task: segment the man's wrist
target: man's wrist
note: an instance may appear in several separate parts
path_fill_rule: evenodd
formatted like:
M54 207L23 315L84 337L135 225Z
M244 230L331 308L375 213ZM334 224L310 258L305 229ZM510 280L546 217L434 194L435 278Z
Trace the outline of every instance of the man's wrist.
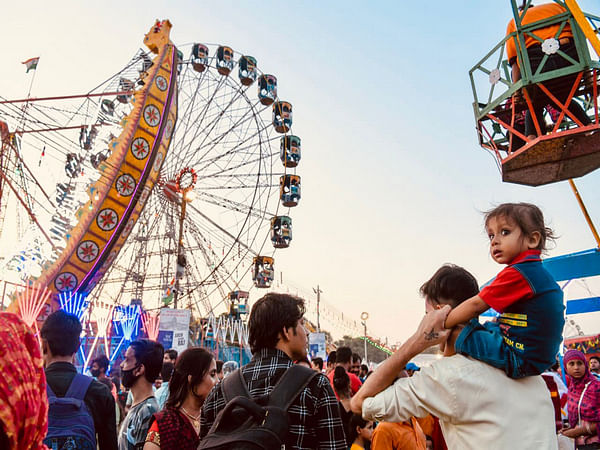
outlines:
M419 354L427 348L422 338L416 334L413 334L403 345L405 352L405 357L409 360L415 356Z

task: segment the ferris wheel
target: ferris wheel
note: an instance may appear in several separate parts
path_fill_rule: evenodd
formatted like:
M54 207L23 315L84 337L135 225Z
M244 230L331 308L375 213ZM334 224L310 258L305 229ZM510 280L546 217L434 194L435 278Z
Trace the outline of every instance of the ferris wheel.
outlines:
M165 305L194 308L201 315L209 314L221 303L248 298L247 292L254 287L269 287L274 278L274 249L289 247L292 236L289 209L300 201L300 178L295 171L300 159L300 138L291 134L292 105L278 98L276 76L260 72L255 58L221 45L190 44L177 47L159 34L171 28L167 21L157 22L146 38L146 44L158 57L140 49L125 68L85 95L20 101L0 99L0 120L4 121L0 172L5 186L10 182L11 190L3 189L0 210L5 221L1 244L5 258L0 262L1 278L28 283L42 281L57 293L82 292L91 300L126 304L136 299L149 309ZM19 226L6 226L18 217ZM148 171L144 178L138 174L142 169ZM148 37L159 40L148 45ZM122 160L114 156L122 149ZM17 214L5 214L16 208Z
M260 73L253 57L237 54L230 47L196 44L179 47L184 56L179 67L179 118L168 155L162 168L160 179L131 235L129 247L119 256L96 294L132 298L143 298L146 305L157 307L172 297L178 297L179 306L197 305L202 316L210 313L219 303L229 301L229 293L248 290L253 286L268 287L273 278L272 259L274 247L287 247L291 238L291 220L285 211L298 203L300 192L296 190L292 201L294 171L300 157L299 138L290 134L292 119L291 104L278 101L276 77Z

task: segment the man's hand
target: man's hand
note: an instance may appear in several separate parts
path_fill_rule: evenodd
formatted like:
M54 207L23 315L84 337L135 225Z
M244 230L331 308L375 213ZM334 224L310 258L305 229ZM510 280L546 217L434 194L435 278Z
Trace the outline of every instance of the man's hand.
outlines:
M445 329L444 323L451 310L450 305L445 305L440 309L431 311L424 316L417 330L410 339L412 348L416 354L420 353L428 348L446 341L451 333L451 329Z
M356 394L351 398L351 407L353 412L357 414L362 414L362 406L365 399L374 396L391 385L404 368L407 363L415 356L427 348L445 341L452 331L444 329L444 322L451 308L447 304L443 308L429 312L425 316L422 320L415 334L410 338L389 358L382 363L365 382Z

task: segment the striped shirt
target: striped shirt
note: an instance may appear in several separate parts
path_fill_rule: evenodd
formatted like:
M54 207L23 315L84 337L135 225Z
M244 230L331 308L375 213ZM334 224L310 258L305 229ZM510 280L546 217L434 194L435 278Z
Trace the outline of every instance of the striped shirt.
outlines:
M290 424L288 437L285 443L287 449L336 449L343 450L347 449L343 425L336 397L328 380L323 374L317 374L288 409ZM252 398L257 398L270 394L275 385L286 369L293 365L293 361L283 352L277 349L261 349L253 358L250 363L242 367L242 372ZM222 390L222 385L218 384L211 392L206 400L202 409L201 420L201 438L206 435L215 421L217 415L226 405Z

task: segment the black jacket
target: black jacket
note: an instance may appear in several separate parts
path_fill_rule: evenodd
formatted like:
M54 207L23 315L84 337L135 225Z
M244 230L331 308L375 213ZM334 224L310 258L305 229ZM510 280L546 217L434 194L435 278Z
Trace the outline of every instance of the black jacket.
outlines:
M117 441L116 418L115 401L109 389L100 382L93 380L88 389L84 398L87 407L92 415L98 440L98 445L100 450L117 450ZM64 397L77 371L75 367L70 363L66 362L56 362L49 365L45 370L47 382L50 387L57 397Z

